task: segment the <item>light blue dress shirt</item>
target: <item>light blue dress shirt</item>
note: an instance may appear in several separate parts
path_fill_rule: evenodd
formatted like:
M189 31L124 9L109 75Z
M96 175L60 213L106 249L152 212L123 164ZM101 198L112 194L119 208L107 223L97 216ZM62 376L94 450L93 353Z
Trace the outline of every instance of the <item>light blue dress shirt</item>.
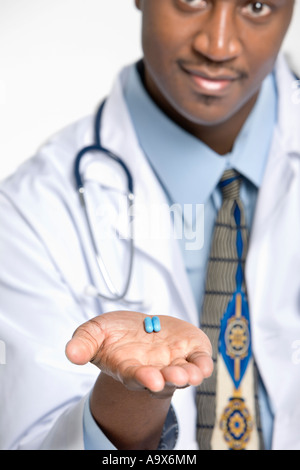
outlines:
M277 117L277 96L275 78L271 73L264 81L257 102L240 132L231 152L222 156L216 153L202 142L178 126L163 113L150 97L144 87L137 68L133 66L130 70L128 80L125 86L124 94L140 145L164 189L170 204L188 205L204 204L204 243L199 250L186 251L186 239L180 240L184 262L199 313L199 322L205 285L206 268L216 216L222 202L221 192L217 185L225 169L234 168L244 176L240 195L244 205L246 218L250 230L252 222L258 191L262 181L273 132ZM84 416L84 430L86 449L105 449L109 450L114 448L101 432L91 417L87 400ZM271 445L273 418L264 387L260 380L259 398L265 447L270 450ZM186 226L191 228L195 224L196 212L184 212Z

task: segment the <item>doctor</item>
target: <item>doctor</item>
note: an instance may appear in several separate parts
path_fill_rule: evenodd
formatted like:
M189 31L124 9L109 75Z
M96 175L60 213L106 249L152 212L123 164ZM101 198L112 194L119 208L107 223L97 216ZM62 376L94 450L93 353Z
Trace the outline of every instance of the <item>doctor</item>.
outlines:
M251 236L246 267L246 279L250 305L253 351L260 377L259 397L265 447L276 449L300 449L300 371L294 348L300 341L299 295L300 179L300 111L292 99L295 78L278 52L292 16L294 0L275 0L264 2L241 2L234 0L135 0L143 19L143 61L122 71L105 105L100 130L103 145L121 157L129 168L135 185L136 204L141 210L133 216L137 235L135 242L133 275L125 303L86 295L86 286L95 286L88 292L107 292L99 272L88 226L75 186L74 157L81 148L93 142L93 118L80 121L52 138L36 155L1 185L0 211L1 215L0 336L6 347L6 364L0 367L0 447L4 449L197 449L195 387L212 373L211 346L205 334L198 329L205 282L205 272L215 217L221 202L217 184L226 168L233 167L243 176L241 192ZM120 168L91 153L82 164L97 241L112 276L119 288L128 269L128 243L121 237L122 225L118 219L118 202L126 190ZM204 203L204 224L197 225L200 219L183 210L185 237L154 236L144 231L158 222L156 209L168 205L197 207ZM162 328L159 334L147 334L143 329L144 317L160 315ZM204 230L204 241L191 249L191 225Z

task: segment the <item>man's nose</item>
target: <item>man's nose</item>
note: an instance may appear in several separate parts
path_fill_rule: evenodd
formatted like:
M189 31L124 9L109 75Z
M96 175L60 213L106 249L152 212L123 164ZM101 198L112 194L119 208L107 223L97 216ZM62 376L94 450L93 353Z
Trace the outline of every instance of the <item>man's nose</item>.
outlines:
M201 21L198 31L194 38L193 47L195 51L215 62L221 62L233 59L239 56L242 50L242 44L237 23L235 6L230 2L225 0L220 2L215 2L211 10L205 18L205 22Z

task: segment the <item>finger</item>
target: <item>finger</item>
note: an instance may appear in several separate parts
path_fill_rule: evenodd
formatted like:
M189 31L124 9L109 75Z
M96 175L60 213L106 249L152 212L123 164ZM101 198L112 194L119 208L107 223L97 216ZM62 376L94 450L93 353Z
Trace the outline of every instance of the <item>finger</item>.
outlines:
M184 369L188 376L188 380L187 385L190 385L197 386L201 384L204 378L203 374L202 369L197 366L196 364L191 363L187 363L182 365L183 370Z
M129 366L123 374L122 381L126 387L132 390L138 390L136 389L146 388L152 392L159 392L163 390L165 386L165 381L163 376L161 372L157 367L149 366Z
M189 363L193 364L198 367L201 372L203 376L203 378L207 378L210 377L213 371L213 362L212 357L208 354L201 352L195 352L188 357L187 360Z
M71 362L78 365L83 365L93 360L97 353L104 339L104 335L101 329L101 324L93 319L82 325L75 331L71 340L67 343L66 348L66 355Z
M176 387L182 387L186 386L189 382L189 375L188 373L182 365L169 365L171 366L164 367L161 371L162 374L166 383L171 384L172 384Z

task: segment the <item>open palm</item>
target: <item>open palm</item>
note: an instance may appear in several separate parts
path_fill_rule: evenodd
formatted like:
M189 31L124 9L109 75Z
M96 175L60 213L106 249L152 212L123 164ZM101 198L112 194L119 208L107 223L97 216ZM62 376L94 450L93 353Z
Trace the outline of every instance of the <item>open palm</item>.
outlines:
M67 344L66 353L70 361L76 364L83 364L91 362L104 372L125 385L131 390L148 389L152 392L161 392L169 388L197 385L212 373L211 345L206 335L200 330L187 322L168 316L159 316L162 330L158 333L146 333L143 324L145 315L139 312L119 311L105 314L96 317L80 326L75 332L71 341Z

